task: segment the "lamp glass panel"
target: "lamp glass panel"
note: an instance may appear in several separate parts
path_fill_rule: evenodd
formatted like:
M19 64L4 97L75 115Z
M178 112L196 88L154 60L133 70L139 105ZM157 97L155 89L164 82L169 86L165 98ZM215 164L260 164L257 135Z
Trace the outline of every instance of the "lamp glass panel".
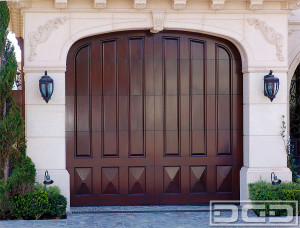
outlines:
M44 97L46 97L47 93L46 88L46 84L42 83L44 84L39 85L41 86L41 90Z
M271 82L270 81L267 85L267 91L268 95L273 95L274 84Z
M48 89L47 87L48 92L48 96L51 96L53 92L53 84L52 83L48 83Z

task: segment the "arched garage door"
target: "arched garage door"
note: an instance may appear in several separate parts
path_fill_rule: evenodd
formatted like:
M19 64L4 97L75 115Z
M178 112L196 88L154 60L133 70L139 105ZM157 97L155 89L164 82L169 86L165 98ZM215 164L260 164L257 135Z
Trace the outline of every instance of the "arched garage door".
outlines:
M146 31L138 32L134 31L101 35L83 39L73 45L68 55L66 79L66 104L67 168L71 177L71 206L96 205L148 204L176 204L207 203L211 200L222 199L239 199L239 172L242 165L242 84L241 61L237 49L228 41L205 35L180 32L168 32L153 34Z

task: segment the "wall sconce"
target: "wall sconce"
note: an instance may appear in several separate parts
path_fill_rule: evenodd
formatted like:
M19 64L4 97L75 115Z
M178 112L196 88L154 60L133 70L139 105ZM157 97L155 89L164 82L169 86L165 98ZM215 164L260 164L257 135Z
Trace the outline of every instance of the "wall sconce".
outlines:
M47 75L47 71L45 71L45 75L41 77L41 79L39 81L39 86L41 94L41 95L46 102L47 104L49 100L50 100L53 93L54 88L54 84L53 79L49 76Z
M277 179L277 177L273 171L271 174L271 179L272 185L278 185L282 182L281 181L280 179Z
M271 69L269 74L264 76L264 95L268 97L270 99L271 103L275 97L279 89L279 79L273 75L272 76L273 71Z
M50 175L49 176L47 169L45 172L44 181L44 183L43 181L45 188L45 192L46 190L46 186L49 185L53 184L54 182L55 181L51 180Z

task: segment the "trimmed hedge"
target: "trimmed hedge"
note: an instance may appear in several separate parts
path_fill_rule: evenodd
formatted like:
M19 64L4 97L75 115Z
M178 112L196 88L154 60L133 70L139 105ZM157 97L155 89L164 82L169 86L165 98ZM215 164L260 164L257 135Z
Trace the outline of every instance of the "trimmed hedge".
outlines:
M15 197L13 203L14 207L12 215L12 218L17 219L30 219L51 218L61 218L65 217L66 213L67 200L64 196L60 194L60 189L56 186L47 188L47 191L44 191L43 185L39 184L34 187L34 191L23 195L19 195Z
M273 185L269 183L262 181L257 181L259 182L249 184L249 195L251 200L255 201L261 201L265 200L274 201L298 201L298 213L299 215L300 207L300 184L298 183L291 182L287 183L282 183L278 185ZM269 216L270 214L269 206L273 204L279 204L277 203L267 202L269 203L265 203L265 208L267 208L263 210L259 209L252 210L259 216L261 211L265 211L266 216ZM275 210L275 215L278 216L286 216L287 214L286 210ZM294 216L296 212L295 204L293 203L287 203L292 206L294 210Z
M13 213L12 216L13 217L17 219L23 218L24 219L29 219L33 218L37 220L38 219L44 214L45 214L49 211L50 207L49 200L46 192L44 191L34 191L24 195L20 195L16 197L15 198L15 208Z

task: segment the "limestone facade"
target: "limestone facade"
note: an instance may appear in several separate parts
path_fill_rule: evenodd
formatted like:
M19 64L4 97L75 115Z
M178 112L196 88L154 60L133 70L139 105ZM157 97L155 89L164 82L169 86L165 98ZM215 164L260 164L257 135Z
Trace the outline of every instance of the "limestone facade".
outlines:
M233 1L163 0L35 0L29 1L19 0L10 3L12 19L11 28L17 35L24 37L24 65L26 92L26 136L28 144L28 154L35 163L38 171L37 178L42 181L45 169L48 170L55 182L62 190L63 194L69 198L70 192L69 175L66 169L65 110L65 84L66 58L70 48L76 41L89 36L117 31L136 30L149 30L155 33L164 30L177 30L208 34L230 40L239 50L242 58L243 80L243 141L244 147L243 152L244 162L240 174L241 199L247 199L247 184L261 179L269 181L271 172L275 172L279 179L286 181L291 181L291 173L286 165L287 161L284 143L280 134L283 114L287 120L288 115L289 83L293 73L300 62L300 9L300 1L241 1ZM280 88L277 96L272 103L263 93L263 78L271 69L280 80ZM55 84L54 94L47 105L41 97L38 86L38 81L46 69L54 80Z

